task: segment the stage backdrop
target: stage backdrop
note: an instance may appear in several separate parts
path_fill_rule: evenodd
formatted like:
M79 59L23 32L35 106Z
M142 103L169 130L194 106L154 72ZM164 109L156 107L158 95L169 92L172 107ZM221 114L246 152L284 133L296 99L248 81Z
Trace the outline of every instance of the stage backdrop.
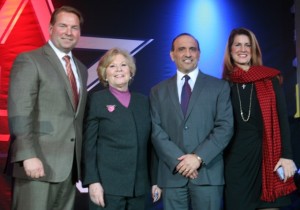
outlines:
M250 29L256 34L262 49L264 64L279 69L284 77L284 88L286 95L291 124L293 147L295 151L299 148L299 119L293 118L296 111L295 91L297 67L295 44L295 13L293 0L251 0L228 0L224 1L210 0L108 0L0 0L0 169L3 170L9 139L7 116L7 96L9 81L9 74L12 63L18 53L36 48L44 44L48 39L48 26L50 15L54 8L64 5L71 5L81 10L85 19L80 42L74 52L86 65L89 69L88 91L100 89L95 70L98 61L102 54L112 47L120 47L128 50L135 57L137 64L137 73L132 84L131 89L148 95L152 86L176 73L175 65L171 61L169 55L172 39L180 33L185 32L191 33L200 41L201 55L199 66L203 72L220 78L222 69L222 61L227 38L231 30L236 27L246 27ZM10 179L1 174L0 179L0 209L8 210L10 202ZM79 186L76 209L86 209L87 193L79 193L84 190ZM161 202L153 206L149 198L148 209L161 209ZM300 161L296 154L295 159L298 166Z

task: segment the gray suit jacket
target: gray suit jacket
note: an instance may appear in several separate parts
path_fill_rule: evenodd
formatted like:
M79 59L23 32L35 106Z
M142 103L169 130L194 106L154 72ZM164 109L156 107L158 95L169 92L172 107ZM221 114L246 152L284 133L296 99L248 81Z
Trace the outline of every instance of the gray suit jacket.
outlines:
M179 162L177 158L185 154L195 153L202 158L205 163L199 170L198 178L191 180L194 184L203 185L224 185L223 170L223 150L229 142L233 133L233 123L232 108L230 98L230 89L228 83L205 74L199 71L189 104L186 116L184 119L178 97L176 75L171 78L164 81L152 88L150 98L153 130L152 135L152 142L159 158L158 175L158 185L161 187L182 187L187 183L188 179L179 174L174 172L174 170Z
M42 47L30 52L20 54L16 59L13 65L10 76L10 83L8 103L8 112L11 140L10 160L13 165L13 177L28 178L25 173L22 165L22 161L29 158L37 157L42 161L45 170L46 176L38 180L53 182L60 182L66 179L70 173L73 166L73 160L76 160L78 178L80 175L80 168L82 137L82 124L87 94L86 90L87 76L86 67L74 57L80 81L80 99L77 111L74 110L74 106L72 98L72 90L68 78L62 65L58 57L50 46L47 44Z

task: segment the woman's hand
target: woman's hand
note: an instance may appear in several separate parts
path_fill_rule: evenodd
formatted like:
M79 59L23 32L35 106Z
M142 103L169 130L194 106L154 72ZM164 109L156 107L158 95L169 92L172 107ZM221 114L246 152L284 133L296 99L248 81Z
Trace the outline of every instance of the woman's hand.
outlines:
M97 205L102 206L100 207L105 207L104 196L104 191L102 185L99 183L94 183L89 185L89 194L90 198L94 204L95 203Z
M290 159L280 158L276 165L274 169L274 173L280 166L282 166L284 173L284 182L286 182L288 178L293 177L294 175L297 170L296 166L293 160Z
M152 188L151 192L152 190L152 196L153 202L154 202L158 201L161 197L162 191L157 185L153 185Z

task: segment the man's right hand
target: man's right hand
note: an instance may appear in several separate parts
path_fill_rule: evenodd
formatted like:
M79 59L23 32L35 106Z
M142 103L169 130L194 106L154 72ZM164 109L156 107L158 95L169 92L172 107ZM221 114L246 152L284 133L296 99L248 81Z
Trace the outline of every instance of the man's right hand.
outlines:
M36 158L31 158L23 161L24 170L25 170L27 176L31 178L40 178L45 176L45 173L43 165L40 159Z
M183 176L187 178L194 179L196 179L198 175L198 171L197 171L200 166L202 161L198 159L196 155L192 154L187 154L182 156L177 159L178 160L180 161L178 165L176 166L176 170Z

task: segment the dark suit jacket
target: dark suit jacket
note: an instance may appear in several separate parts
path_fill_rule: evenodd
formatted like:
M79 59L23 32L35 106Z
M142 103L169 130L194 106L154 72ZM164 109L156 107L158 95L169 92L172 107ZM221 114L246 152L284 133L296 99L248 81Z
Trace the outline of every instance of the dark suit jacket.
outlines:
M111 195L126 196L141 195L146 193L149 188L148 169L148 153L150 140L151 124L149 101L145 96L135 93L131 93L131 100L128 108L124 107L107 89L91 94L87 104L86 118L84 134L83 151L83 185L86 186L93 183L100 182L104 188L104 192ZM115 105L115 109L108 111L108 105Z
M195 153L202 158L205 163L199 170L198 178L191 180L192 183L200 185L224 185L223 170L223 150L229 142L233 132L233 123L232 108L230 100L230 89L227 82L214 78L199 71L189 104L186 116L184 119L178 97L176 75L171 78L160 83L152 88L150 98L152 122L152 142L159 158L158 175L158 185L161 187L183 187L189 180L178 173L173 172L179 162L177 158L185 154Z
M74 57L80 81L80 99L77 111L74 110L72 91L68 78L62 65L58 57L50 46L47 44L42 47L33 51L21 54L17 57L13 65L10 76L10 83L8 103L8 112L11 140L10 158L13 165L13 177L28 178L25 173L21 162L26 159L36 157L40 159L44 165L46 176L38 180L53 182L60 182L66 179L70 173L73 165L73 161L75 156L77 161L77 172L80 176L80 168L82 137L82 125L87 94L86 93L87 74L86 67Z

